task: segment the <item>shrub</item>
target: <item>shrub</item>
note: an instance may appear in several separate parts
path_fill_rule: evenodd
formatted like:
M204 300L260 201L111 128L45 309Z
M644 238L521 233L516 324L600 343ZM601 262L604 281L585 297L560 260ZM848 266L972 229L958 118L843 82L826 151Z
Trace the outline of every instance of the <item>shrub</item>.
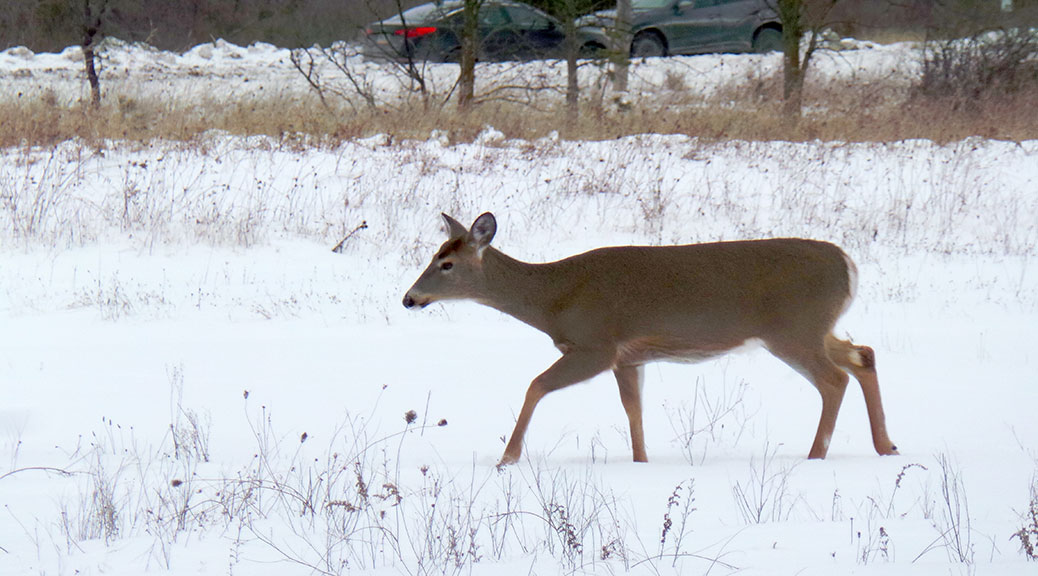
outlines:
M989 97L1036 90L1038 85L1038 34L1029 30L1015 29L981 33L967 38L928 42L924 48L922 76L918 88L919 94L925 97L951 101L956 106L964 105L970 106Z
M1031 488L1029 508L1028 512L1024 514L1024 525L1012 536L1020 540L1022 551L1029 560L1038 560L1038 475L1032 482Z

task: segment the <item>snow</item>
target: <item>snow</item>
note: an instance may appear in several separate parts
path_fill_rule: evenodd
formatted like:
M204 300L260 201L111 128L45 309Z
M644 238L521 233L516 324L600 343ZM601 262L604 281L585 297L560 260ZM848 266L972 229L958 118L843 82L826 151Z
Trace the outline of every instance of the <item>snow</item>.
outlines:
M149 46L106 38L97 51L103 90L130 102L159 96L170 106L190 107L232 96L240 101L271 99L289 100L310 94L310 86L292 64L291 51L260 42L245 48L220 40L198 46L181 54L159 51ZM644 60L631 62L629 92L618 97L637 100L643 107L680 105L698 99L707 101L746 82L749 86L781 71L781 55L729 54ZM845 39L837 49L818 52L808 81L820 87L826 82L839 84L851 81L865 85L881 79L885 101L900 101L921 68L914 43L884 45ZM48 98L62 104L89 97L89 88L82 80L82 51L76 46L55 54L35 54L22 46L0 51L0 69L11 71L0 91L5 98ZM392 103L414 96L412 83L405 73L390 73L387 64L364 59L356 45L338 44L327 48L311 47L315 75L333 92L351 95L354 85L345 81L325 54L349 67L358 85L368 87L379 103ZM486 63L477 78L477 94L493 93L526 101L530 88L541 98L563 98L566 82L566 64L563 60L528 63ZM436 64L419 67L429 93L444 96L452 91L458 75L458 65ZM603 84L607 71L600 64L586 63L579 70L585 93L592 93ZM301 62L305 69L311 62L305 55ZM356 104L365 104L358 96Z
M846 143L704 142L681 136L646 135L601 142L513 141L489 126L474 142L453 145L439 132L425 141L353 140L331 147L211 134L201 142L110 143L99 149L80 142L0 151L0 571L5 574L615 573L872 574L1022 574L1034 572L1011 535L1021 529L1038 465L1038 359L1029 340L1038 319L1038 141ZM544 261L609 244L660 244L774 236L811 236L843 245L859 266L859 293L837 330L875 348L888 425L902 455L878 458L872 450L862 394L851 384L826 461L805 461L820 410L819 396L801 376L759 348L696 365L649 364L644 399L649 464L632 464L625 417L610 375L551 394L538 406L519 465L495 469L530 380L559 356L549 340L526 325L472 303L447 303L407 312L400 300L442 240L440 211L467 223L488 209L499 218L495 246L523 260ZM306 90L280 48L213 43L178 56L124 44L110 47L106 74L138 79L131 88L185 99L234 90L242 82L286 92ZM84 91L74 48L57 55L10 49L0 54L8 98L48 90L74 101ZM689 86L708 85L717 68L766 66L766 57L724 55L643 63L642 78L682 71ZM908 46L861 45L840 57L875 73L910 54ZM356 229L339 255L330 248Z

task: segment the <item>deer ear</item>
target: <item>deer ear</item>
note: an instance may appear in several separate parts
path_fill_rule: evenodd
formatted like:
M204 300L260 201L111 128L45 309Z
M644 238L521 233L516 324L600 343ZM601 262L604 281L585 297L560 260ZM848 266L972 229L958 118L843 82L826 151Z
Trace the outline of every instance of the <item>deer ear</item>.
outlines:
M460 223L445 213L441 213L441 215L447 228L449 239L453 239L463 237L468 234L468 230Z
M473 224L469 233L469 242L480 251L490 244L496 232L496 220L492 213L487 212L478 217Z

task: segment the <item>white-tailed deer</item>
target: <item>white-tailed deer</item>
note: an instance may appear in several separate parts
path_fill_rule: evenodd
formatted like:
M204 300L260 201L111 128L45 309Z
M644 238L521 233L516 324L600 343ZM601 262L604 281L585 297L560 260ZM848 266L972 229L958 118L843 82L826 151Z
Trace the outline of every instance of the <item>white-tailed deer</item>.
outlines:
M722 354L753 339L808 379L822 395L822 414L808 458L825 458L851 372L859 382L864 393L875 450L881 455L898 454L886 431L873 350L836 338L831 331L852 300L856 282L855 265L840 248L825 242L791 238L658 247L627 246L597 249L555 262L538 264L520 262L489 246L497 230L494 215L485 212L468 229L444 213L449 237L402 300L405 308L423 307L438 300L469 299L502 311L548 334L563 356L532 381L500 464L515 463L521 455L523 439L536 405L547 394L612 369L619 386L620 398L629 420L634 461L647 462L643 433L641 398L643 364L654 361L696 361Z

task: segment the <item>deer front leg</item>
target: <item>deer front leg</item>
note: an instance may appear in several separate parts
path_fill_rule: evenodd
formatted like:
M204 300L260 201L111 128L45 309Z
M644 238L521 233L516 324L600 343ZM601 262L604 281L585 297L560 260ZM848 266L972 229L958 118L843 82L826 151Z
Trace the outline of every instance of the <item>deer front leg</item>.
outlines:
M621 400L629 421L634 462L648 462L644 441L641 398L643 370L642 366L622 366L614 369L613 371L619 386Z
M504 466L517 462L521 456L523 439L537 404L548 393L589 379L613 366L616 351L605 349L570 349L548 369L533 380L527 391L524 403L517 419L514 429L498 466Z

